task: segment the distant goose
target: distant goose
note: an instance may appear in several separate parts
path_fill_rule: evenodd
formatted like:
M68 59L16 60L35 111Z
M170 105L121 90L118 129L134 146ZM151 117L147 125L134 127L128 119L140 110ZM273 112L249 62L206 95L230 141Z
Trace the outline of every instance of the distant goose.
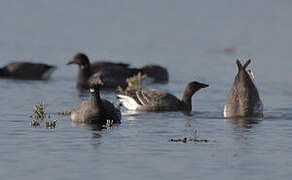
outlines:
M238 68L238 72L236 76L232 87L227 98L225 107L224 108L224 117L249 116L247 117L254 116L262 116L263 109L263 105L260 99L258 91L254 83L253 79L253 75L251 71L250 70L246 70L246 67L250 64L251 60L249 60L243 65L241 64L239 60L236 61Z
M9 78L19 79L36 80L44 80L49 79L50 75L55 71L56 67L54 66L41 63L21 62L12 62L1 68L0 69L0 77Z
M159 90L145 90L133 91L126 94L117 94L117 97L119 100L127 109L137 111L180 111L191 112L192 110L192 102L191 97L192 99L193 94L202 88L204 88L208 87L208 85L194 81L190 83L186 86L182 100L180 100L178 98L171 94L167 92Z
M90 84L89 84L91 76L96 73L99 75L96 76L102 75L104 78L104 86L102 87L109 88L115 88L119 86L123 87L127 87L126 79L135 75L140 72L147 75L147 77L152 78L154 82L168 82L168 74L167 70L163 67L156 65L148 65L141 68L142 69L136 68L129 68L129 64L123 63L116 63L104 61L100 61L92 63L90 63L89 59L84 53L78 53L73 57L72 61L68 62L67 65L74 64L78 64L79 68L77 76L77 86L81 88L89 88Z
M110 102L104 99L101 99L100 94L100 88L103 84L103 82L102 77L97 77L93 83L92 81L92 86L90 87L91 97L89 100L84 101L76 108L71 112L71 118L73 122L80 123L90 123L102 125L106 124L107 120L113 121L113 123L119 123L121 118L121 112Z

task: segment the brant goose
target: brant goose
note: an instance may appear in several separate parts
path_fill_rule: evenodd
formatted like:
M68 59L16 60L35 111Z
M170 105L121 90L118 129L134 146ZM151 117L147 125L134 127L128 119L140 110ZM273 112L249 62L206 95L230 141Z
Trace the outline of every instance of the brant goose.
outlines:
M78 53L73 57L72 61L68 62L67 65L74 64L78 64L79 68L77 76L77 87L82 88L89 88L90 84L90 79L93 74L98 73L96 76L102 75L104 78L104 88L117 88L118 86L125 87L127 86L126 79L135 75L140 72L147 75L147 77L151 78L153 82L168 82L168 74L167 70L163 67L156 65L148 65L141 68L133 68L129 67L129 64L123 63L115 63L111 62L101 61L90 63L89 58L83 53Z
M0 77L9 78L19 79L36 80L44 80L49 79L49 78L52 73L56 68L55 66L45 64L41 63L20 62L12 62L1 68L0 69Z
M192 103L191 99L194 93L198 91L199 89L208 87L208 85L194 81L190 83L186 86L182 100L180 100L178 98L171 94L167 92L159 90L144 90L132 91L128 92L125 94L117 94L117 97L119 100L126 108L130 110L141 111L180 111L191 112L192 108Z
M251 60L249 60L243 65L241 64L239 60L236 61L238 68L238 72L236 76L232 87L227 98L226 103L224 107L224 117L249 116L247 117L258 116L262 116L263 106L263 105L260 99L258 91L254 83L253 76L252 72L250 70L246 70L246 67L250 64Z
M79 123L91 123L101 125L107 124L106 123L108 119L114 123L119 123L121 118L121 112L110 102L104 99L100 99L100 87L103 86L103 80L101 76L95 79L91 84L90 90L91 96L92 97L88 100L84 101L76 108L72 111L71 116L72 122Z

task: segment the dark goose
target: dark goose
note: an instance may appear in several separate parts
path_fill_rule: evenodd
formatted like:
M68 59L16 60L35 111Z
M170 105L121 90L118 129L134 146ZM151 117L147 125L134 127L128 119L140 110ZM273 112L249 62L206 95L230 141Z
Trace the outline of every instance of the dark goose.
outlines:
M97 73L96 77L102 75L104 79L104 88L117 88L118 86L125 87L127 86L126 79L133 76L140 72L147 75L147 77L151 78L153 82L168 82L168 73L166 69L160 66L156 65L148 65L141 68L129 68L129 64L121 63L116 63L104 61L100 61L92 63L90 63L89 58L85 54L81 53L77 53L70 62L67 63L68 65L73 64L78 64L79 68L77 76L77 87L84 88L89 88L90 84L89 84L91 76Z
M179 100L178 98L171 94L167 92L159 90L145 90L133 91L126 94L117 94L117 97L119 100L127 109L137 111L180 111L191 112L192 110L192 102L191 97L192 99L193 94L202 88L204 88L208 87L208 85L194 81L192 82L191 82L186 86L182 100Z
M102 77L95 78L95 82L92 82L92 87L90 87L91 97L89 100L84 101L76 108L72 111L71 116L72 122L79 123L88 123L102 125L106 124L107 120L110 120L114 122L112 123L119 123L121 118L121 112L110 102L104 99L101 99L100 94L100 88L103 84L103 82Z
M238 72L236 76L232 87L227 98L225 107L224 108L224 117L228 117L245 116L249 117L256 116L262 116L263 108L262 102L261 102L258 91L253 81L253 78L250 70L246 70L247 66L250 64L251 60L249 60L243 65L241 64L239 60L236 61L238 68Z
M51 73L57 68L54 66L41 63L21 62L12 62L1 68L0 69L0 77L7 78L21 79L34 80L45 80L50 78Z

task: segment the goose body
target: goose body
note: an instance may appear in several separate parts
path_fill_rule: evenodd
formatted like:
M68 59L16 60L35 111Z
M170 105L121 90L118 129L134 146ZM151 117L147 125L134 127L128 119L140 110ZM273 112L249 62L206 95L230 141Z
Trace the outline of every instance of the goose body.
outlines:
M121 118L121 114L119 110L115 107L114 107L113 103L112 103L107 100L103 99L101 100L102 104L105 108L104 112L101 112L101 110L95 107L94 103L90 100L86 100L84 101L77 107L72 111L71 116L72 122L81 123L96 123L105 124L107 120L112 120L116 123L118 123L119 122Z
M100 98L100 93L99 89L102 84L103 84L101 80L96 80L98 83L94 85L94 86L90 88L91 96L92 97L88 100L84 101L77 107L72 111L71 116L72 122L81 123L86 123L104 125L107 121L108 120L112 121L114 123L119 123L121 118L121 113L112 103L107 100L103 99Z
M104 79L104 88L117 88L118 86L125 87L127 86L126 79L135 75L139 73L145 74L149 77L153 79L153 82L168 82L168 73L166 69L160 66L156 65L148 65L141 68L133 68L129 67L129 64L123 63L117 63L105 61L101 61L90 63L89 58L85 54L81 53L77 53L73 58L74 59L66 64L78 64L79 68L77 76L77 86L81 88L89 88L92 75L93 76L98 76L102 75Z
M191 98L193 94L197 91L202 88L208 87L208 85L193 81L188 84L185 90L182 100L180 100L175 96L165 91L157 90L144 90L132 91L128 92L125 94L117 94L117 97L119 100L127 109L137 111L184 111L191 112L192 107L191 102Z
M224 109L224 117L228 117L245 116L249 117L254 116L262 116L263 110L263 105L259 95L258 91L254 82L254 77L251 71L247 70L246 69L249 64L250 64L251 60L249 60L243 65L241 64L239 60L236 61L238 68L238 72L236 76L232 87L230 91L229 92Z
M56 67L54 66L41 63L21 62L12 62L0 69L0 77L11 78L19 79L38 80L44 80L49 79L50 75L55 71Z

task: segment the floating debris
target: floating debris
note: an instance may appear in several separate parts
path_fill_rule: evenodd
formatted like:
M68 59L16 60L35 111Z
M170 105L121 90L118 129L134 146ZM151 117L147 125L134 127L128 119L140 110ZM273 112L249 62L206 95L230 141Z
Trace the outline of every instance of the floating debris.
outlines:
M224 50L225 53L228 54L234 54L235 52L235 48L233 47L226 47Z

